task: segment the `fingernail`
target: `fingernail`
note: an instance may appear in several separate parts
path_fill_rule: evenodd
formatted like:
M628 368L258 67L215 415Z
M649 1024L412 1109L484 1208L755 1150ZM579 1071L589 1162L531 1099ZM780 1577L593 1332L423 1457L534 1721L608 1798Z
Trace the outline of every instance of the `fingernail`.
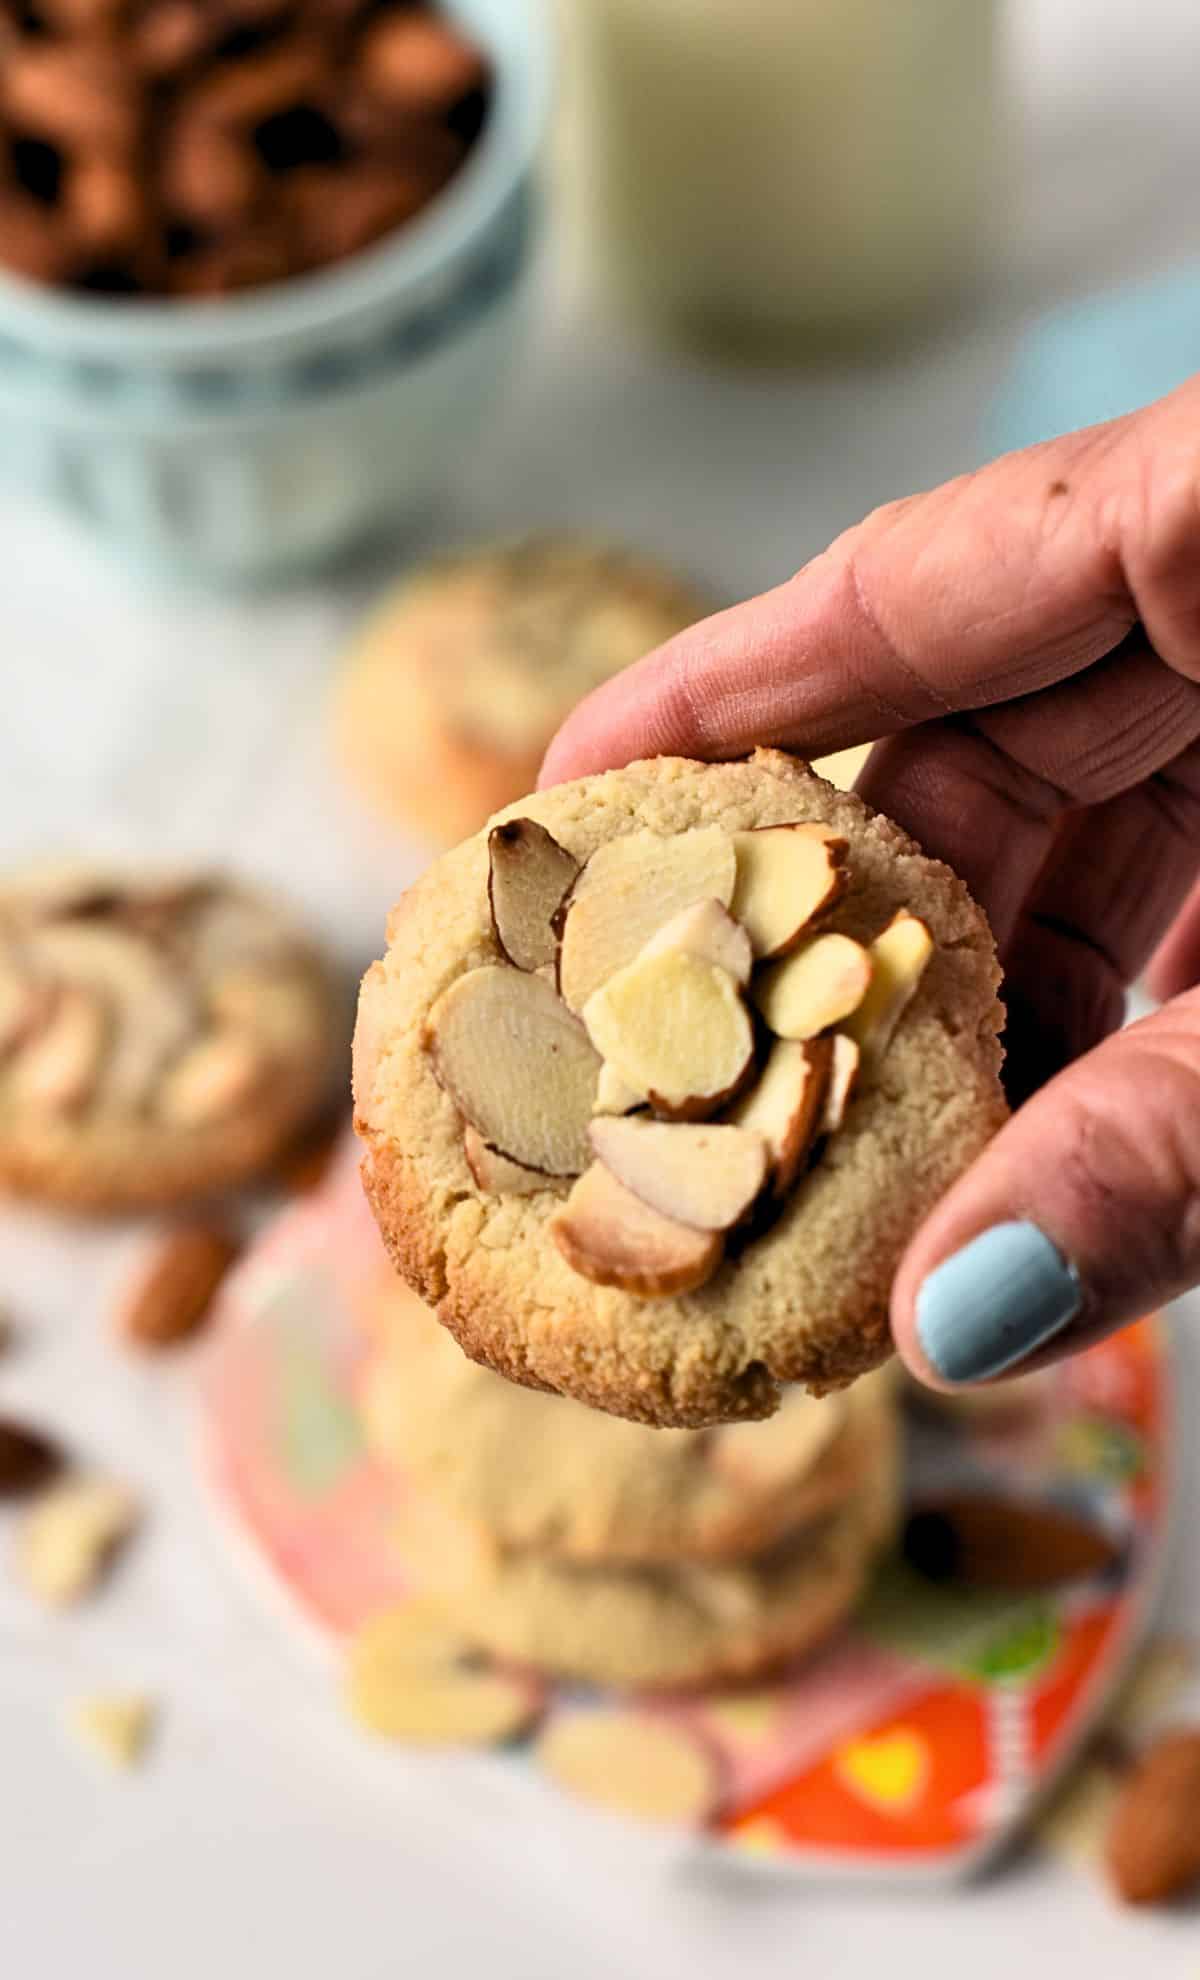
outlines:
M991 1227L940 1264L922 1283L916 1299L917 1334L926 1357L942 1379L957 1383L980 1381L1016 1366L1063 1329L1081 1308L1081 1290L1077 1272L1034 1223L1013 1221Z

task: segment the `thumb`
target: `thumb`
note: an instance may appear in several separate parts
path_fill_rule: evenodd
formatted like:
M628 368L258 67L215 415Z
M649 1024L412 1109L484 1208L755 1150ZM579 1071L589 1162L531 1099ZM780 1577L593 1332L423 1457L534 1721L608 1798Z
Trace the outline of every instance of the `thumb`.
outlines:
M1200 1282L1200 991L1193 991L1102 1044L1059 1075L1017 1113L926 1221L903 1259L892 1293L892 1318L897 1348L913 1372L935 1388L977 1382L1074 1352Z

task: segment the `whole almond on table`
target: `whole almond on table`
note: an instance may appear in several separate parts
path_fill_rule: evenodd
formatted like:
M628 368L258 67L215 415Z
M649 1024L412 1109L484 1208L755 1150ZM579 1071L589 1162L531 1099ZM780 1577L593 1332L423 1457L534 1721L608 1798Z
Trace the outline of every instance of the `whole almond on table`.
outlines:
M904 1529L903 1550L910 1565L931 1580L962 1586L1029 1591L1053 1587L1108 1571L1119 1557L1119 1548L1109 1533L1078 1514L1052 1505L974 1493L962 1493L927 1502L915 1510Z
M1118 1895L1130 1904L1157 1904L1184 1894L1200 1883L1200 1728L1185 1728L1163 1734L1147 1751L1122 1789L1107 1834L1105 1856L1109 1878Z
M8 1417L0 1417L0 1499L19 1496L39 1490L52 1479L61 1467L61 1455L56 1445L41 1432Z
M171 1346L197 1332L207 1319L216 1294L240 1247L234 1237L219 1223L197 1222L177 1227L160 1240L128 1290L117 1317L117 1331L127 1342L141 1349L155 1350Z

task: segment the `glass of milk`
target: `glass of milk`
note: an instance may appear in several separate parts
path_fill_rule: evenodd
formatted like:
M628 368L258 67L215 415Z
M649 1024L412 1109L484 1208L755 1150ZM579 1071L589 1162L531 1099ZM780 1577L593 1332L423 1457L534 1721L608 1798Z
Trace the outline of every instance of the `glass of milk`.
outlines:
M560 0L568 86L564 162L570 232L596 275L635 314L690 343L747 354L887 340L962 294L981 265L994 231L1001 186L1000 0Z

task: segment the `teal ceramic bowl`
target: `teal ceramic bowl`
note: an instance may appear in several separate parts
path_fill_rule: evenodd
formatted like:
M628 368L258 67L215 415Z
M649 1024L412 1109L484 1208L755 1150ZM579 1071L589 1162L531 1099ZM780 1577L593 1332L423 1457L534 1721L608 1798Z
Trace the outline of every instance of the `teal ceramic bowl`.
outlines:
M328 271L228 301L197 304L81 299L0 274L0 473L62 503L125 554L167 572L226 580L255 580L311 568L366 538L417 520L469 450L503 386L521 320L534 217L534 168L549 105L549 36L539 0L455 0L451 9L492 52L498 83L489 122L462 171L424 214L391 239Z

